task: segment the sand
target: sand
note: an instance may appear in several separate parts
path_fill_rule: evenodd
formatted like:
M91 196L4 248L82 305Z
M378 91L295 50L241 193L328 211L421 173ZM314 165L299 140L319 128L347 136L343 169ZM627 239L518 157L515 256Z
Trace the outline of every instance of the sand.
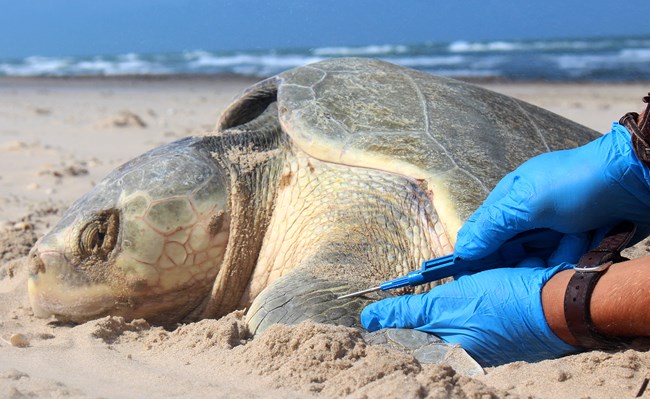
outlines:
M474 397L605 398L635 397L648 375L650 354L639 350L610 353L595 351L532 364L517 362L486 370L486 375L474 378L461 376L448 366L422 365L409 355L366 344L357 330L308 322L297 326L277 326L252 340L238 311L218 320L205 320L168 331L141 321L130 322L110 317L75 326L34 318L27 302L25 256L33 242L55 222L63 210L110 170L145 150L187 135L211 130L221 112L235 95L253 81L242 78L172 78L0 79L0 308L0 398L52 397L57 398L227 397L232 398L321 398L340 397L367 398ZM640 98L648 91L648 84L625 84L488 83L484 86L542 106L605 133L626 110L641 110ZM639 247L636 254L645 253L645 247Z

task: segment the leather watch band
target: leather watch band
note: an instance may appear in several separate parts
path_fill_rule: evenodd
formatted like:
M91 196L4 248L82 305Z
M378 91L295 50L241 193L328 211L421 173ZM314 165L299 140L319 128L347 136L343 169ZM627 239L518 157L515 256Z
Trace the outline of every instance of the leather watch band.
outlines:
M570 280L565 293L564 306L565 319L570 332L582 347L590 349L619 347L624 341L600 334L594 327L591 319L590 306L591 295L598 280L606 272L610 265L621 260L620 252L628 244L635 232L635 225L630 222L622 222L609 231L598 246L582 256L575 268L575 273Z

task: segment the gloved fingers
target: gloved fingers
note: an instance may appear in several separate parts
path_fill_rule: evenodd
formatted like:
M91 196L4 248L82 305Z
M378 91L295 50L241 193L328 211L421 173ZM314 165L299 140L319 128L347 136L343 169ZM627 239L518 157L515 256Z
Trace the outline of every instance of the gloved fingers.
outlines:
M567 234L563 236L556 250L552 253L547 262L549 266L554 266L563 262L572 263L577 263L581 256L588 251L591 243L591 233L578 233L576 234Z
M428 302L424 297L431 294L430 293L415 295L407 295L389 298L368 305L361 313L361 321L363 326L369 331L375 331L384 328L416 328L428 323L431 314L436 313L429 309Z
M547 266L546 262L543 259L535 257L530 257L525 259L518 263L515 267L520 268L543 268Z
M491 204L501 200L509 193L514 182L515 176L514 172L511 173L503 177L488 195L479 208L473 212L468 219L466 223L471 223L476 220L480 218L481 213L484 211L485 207Z
M565 234L560 241L556 250L552 253L548 259L543 259L536 257L529 257L520 262L515 266L518 268L545 268L544 274L549 276L543 278L544 282L554 274L561 270L571 268L577 263L581 256L589 250L591 239L591 233L581 233L577 234Z
M542 227L539 222L532 220L530 207L536 205L535 201L530 199L534 196L534 190L525 183L514 184L512 190L504 197L491 203L482 205L475 213L472 219L468 220L458 232L455 250L455 254L461 258L470 260L485 257L499 248L503 243L517 234L538 227Z
M501 179L488 195L486 199L484 200L483 205L488 205L492 204L501 200L509 194L512 190L514 184L519 178L518 171L514 171L509 173Z

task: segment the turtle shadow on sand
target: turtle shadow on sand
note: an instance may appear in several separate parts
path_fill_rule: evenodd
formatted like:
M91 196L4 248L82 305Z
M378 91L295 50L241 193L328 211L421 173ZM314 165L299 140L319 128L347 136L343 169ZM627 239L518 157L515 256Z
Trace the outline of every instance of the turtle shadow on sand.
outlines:
M596 132L533 105L468 84L369 59L335 59L297 68L258 83L244 92L223 114L213 135L187 138L156 148L119 167L70 207L58 224L35 245L30 255L29 299L35 314L77 323L110 314L165 325L225 315L236 309L247 309L248 326L255 334L275 323L294 324L305 320L359 327L359 311L376 296L337 300L340 295L406 274L427 259L451 253L457 230L501 177L529 158L544 152L579 146L599 136ZM429 345L428 337L417 345L400 333L389 332L378 340L407 347Z

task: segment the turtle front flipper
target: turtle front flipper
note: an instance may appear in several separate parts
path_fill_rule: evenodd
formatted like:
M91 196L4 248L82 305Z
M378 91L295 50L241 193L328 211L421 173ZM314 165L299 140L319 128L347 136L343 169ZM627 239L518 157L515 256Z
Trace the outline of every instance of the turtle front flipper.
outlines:
M295 270L289 274L273 283L258 295L247 313L248 325L252 333L262 332L274 323L291 324L296 324L304 320L355 327L361 326L358 316L363 308L371 301L366 298L352 298L338 301L337 297L352 290L351 285L343 281L316 277L311 273L304 270Z
M370 296L336 299L341 295L357 289L358 285L339 279L326 278L320 277L309 271L315 269L312 265L294 271L273 283L256 298L247 313L247 320L250 331L254 334L262 332L275 323L296 324L306 320L317 322L361 328L359 315L365 306L378 298L390 295L385 293L375 293ZM434 335L411 329L400 329L392 328L364 334L364 339L368 344L381 346L407 353L415 357L421 363L449 365L462 375L473 376L484 374L484 369L459 345L446 343ZM332 269L331 265L324 268Z

